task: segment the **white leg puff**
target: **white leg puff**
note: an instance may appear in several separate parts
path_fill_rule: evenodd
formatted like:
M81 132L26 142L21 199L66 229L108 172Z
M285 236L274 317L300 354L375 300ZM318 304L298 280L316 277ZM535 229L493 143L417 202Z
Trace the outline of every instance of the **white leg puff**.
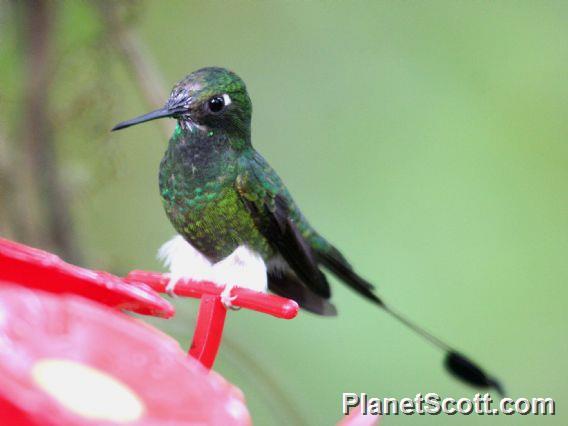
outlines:
M182 278L198 280L213 280L211 262L190 244L180 235L177 235L162 245L158 252L158 259L162 261L165 267L170 270L170 280L166 288L166 290L170 296L174 296L175 285Z
M161 247L158 254L159 258L170 271L170 281L167 287L168 293L173 295L177 281L182 278L198 280L209 280L226 287L221 294L221 300L226 307L231 307L235 296L231 296L231 291L233 287L237 286L265 293L267 289L267 269L262 257L257 253L244 246L239 246L231 255L213 265L212 263L181 236L177 235Z
M231 289L236 286L247 288L261 292L265 292L267 288L267 274L265 264L262 257L245 246L239 246L233 253L226 258L213 265L213 271L214 281L219 284L226 286L221 295L221 300L226 307L232 307L231 303L236 296L231 296Z

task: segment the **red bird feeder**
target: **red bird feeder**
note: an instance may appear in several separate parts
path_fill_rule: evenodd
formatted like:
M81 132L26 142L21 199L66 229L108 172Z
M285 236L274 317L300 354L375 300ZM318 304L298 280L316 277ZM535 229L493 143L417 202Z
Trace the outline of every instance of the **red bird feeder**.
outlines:
M227 310L221 302L222 287L211 282L187 280L179 280L174 291L178 296L200 298L198 318L188 357L184 355L175 341L152 327L107 307L131 310L138 313L171 318L175 309L157 293L165 293L169 278L166 274L133 270L124 280L105 272L93 271L68 264L52 254L0 238L0 413L3 425L22 425L134 423L140 425L183 424L250 424L250 418L240 391L216 374L207 371L214 363L221 341ZM237 287L232 289L233 305L285 319L293 319L300 309L295 301L272 295ZM377 418L362 417L355 414L342 420L343 425L376 425Z

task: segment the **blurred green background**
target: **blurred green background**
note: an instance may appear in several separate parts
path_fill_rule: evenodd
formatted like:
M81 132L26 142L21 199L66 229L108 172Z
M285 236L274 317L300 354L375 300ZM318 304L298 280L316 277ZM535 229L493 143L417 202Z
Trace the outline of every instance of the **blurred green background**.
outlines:
M163 211L157 188L157 170L167 139L158 122L110 135L111 125L159 106L175 82L198 67L215 65L233 68L246 82L253 101L253 144L275 167L312 223L344 252L353 264L378 287L383 297L501 377L512 397L555 397L558 413L555 417L489 416L401 416L385 419L383 425L567 424L562 404L568 395L567 285L568 273L568 139L568 3L564 1L466 1L270 2L234 1L50 2L46 108L53 147L47 170L57 171L59 190L72 220L66 225L71 243L62 248L52 237L18 231L16 199L38 183L41 177L17 177L30 171L30 141L29 78L39 72L25 43L33 18L25 5L0 1L0 156L3 234L61 252L87 266L123 273L131 269L158 269L156 249L174 233ZM453 397L471 396L477 391L450 379L441 366L441 354L333 280L338 318L326 319L303 313L290 323L246 311L231 313L216 369L245 392L255 424L332 424L340 418L341 392L365 392L374 396L401 397L430 392ZM188 345L197 304L190 300L175 300L178 314L173 320L152 322ZM34 211L37 230L46 231L45 216L22 201L26 214ZM128 52L133 45L153 74L148 77ZM37 204L46 203L44 191L38 190Z

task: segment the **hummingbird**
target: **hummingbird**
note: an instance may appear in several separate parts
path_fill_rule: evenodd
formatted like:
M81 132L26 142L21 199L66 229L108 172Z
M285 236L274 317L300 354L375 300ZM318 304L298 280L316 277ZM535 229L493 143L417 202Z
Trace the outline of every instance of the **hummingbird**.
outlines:
M178 235L163 246L160 252L172 273L169 290L174 291L176 280L181 277L206 278L225 286L221 299L227 307L232 306L230 292L234 283L260 291L268 290L296 301L303 309L319 315L330 316L338 314L335 305L330 301L331 291L324 268L357 293L445 352L445 365L450 373L471 385L494 389L503 394L501 384L475 363L384 302L369 281L359 275L341 252L318 232L304 216L280 177L251 144L252 103L243 80L232 71L218 67L206 67L189 74L175 85L164 107L115 125L113 131L161 118L173 118L178 121L159 168L159 187L164 209Z

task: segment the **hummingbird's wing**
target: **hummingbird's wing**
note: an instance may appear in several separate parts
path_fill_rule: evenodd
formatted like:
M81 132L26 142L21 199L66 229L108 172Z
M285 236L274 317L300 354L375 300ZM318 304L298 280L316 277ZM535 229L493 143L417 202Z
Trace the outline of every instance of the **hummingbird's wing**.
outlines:
M235 182L237 191L252 217L259 232L263 235L274 250L282 257L305 286L319 296L326 299L330 298L330 288L325 276L318 267L317 261L310 246L301 234L293 218L297 214L293 201L279 178L265 160L258 153L253 152L240 163L239 172Z
M329 286L324 274L319 269L320 264L330 271L350 287L375 303L382 305L381 299L373 292L374 286L357 274L339 250L318 234L309 224L296 205L287 189L279 177L262 156L254 150L243 157L239 165L239 173L236 180L237 190L252 216L257 227L273 247L286 261L303 284L319 296L328 299L330 295ZM301 286L290 281L287 291L299 293ZM305 308L317 313L318 306L304 306ZM272 287L278 286L283 291L281 279L279 284L273 283ZM307 295L305 301L312 300ZM327 307L323 310L331 312Z
M254 151L241 159L238 175L236 181L237 190L252 216L257 228L270 244L287 262L295 274L306 287L318 296L328 299L330 295L329 286L324 274L319 269L320 264L357 292L377 304L382 305L382 300L373 292L374 286L356 273L339 250L318 234L309 224L296 205L280 178L261 155ZM288 285L288 293L301 291L301 286L290 281ZM322 306L305 306L305 308L318 314ZM274 283L271 287L277 286L283 291L281 279L280 284ZM309 301L311 297L305 296L304 300ZM331 310L324 307L324 311L331 312Z

